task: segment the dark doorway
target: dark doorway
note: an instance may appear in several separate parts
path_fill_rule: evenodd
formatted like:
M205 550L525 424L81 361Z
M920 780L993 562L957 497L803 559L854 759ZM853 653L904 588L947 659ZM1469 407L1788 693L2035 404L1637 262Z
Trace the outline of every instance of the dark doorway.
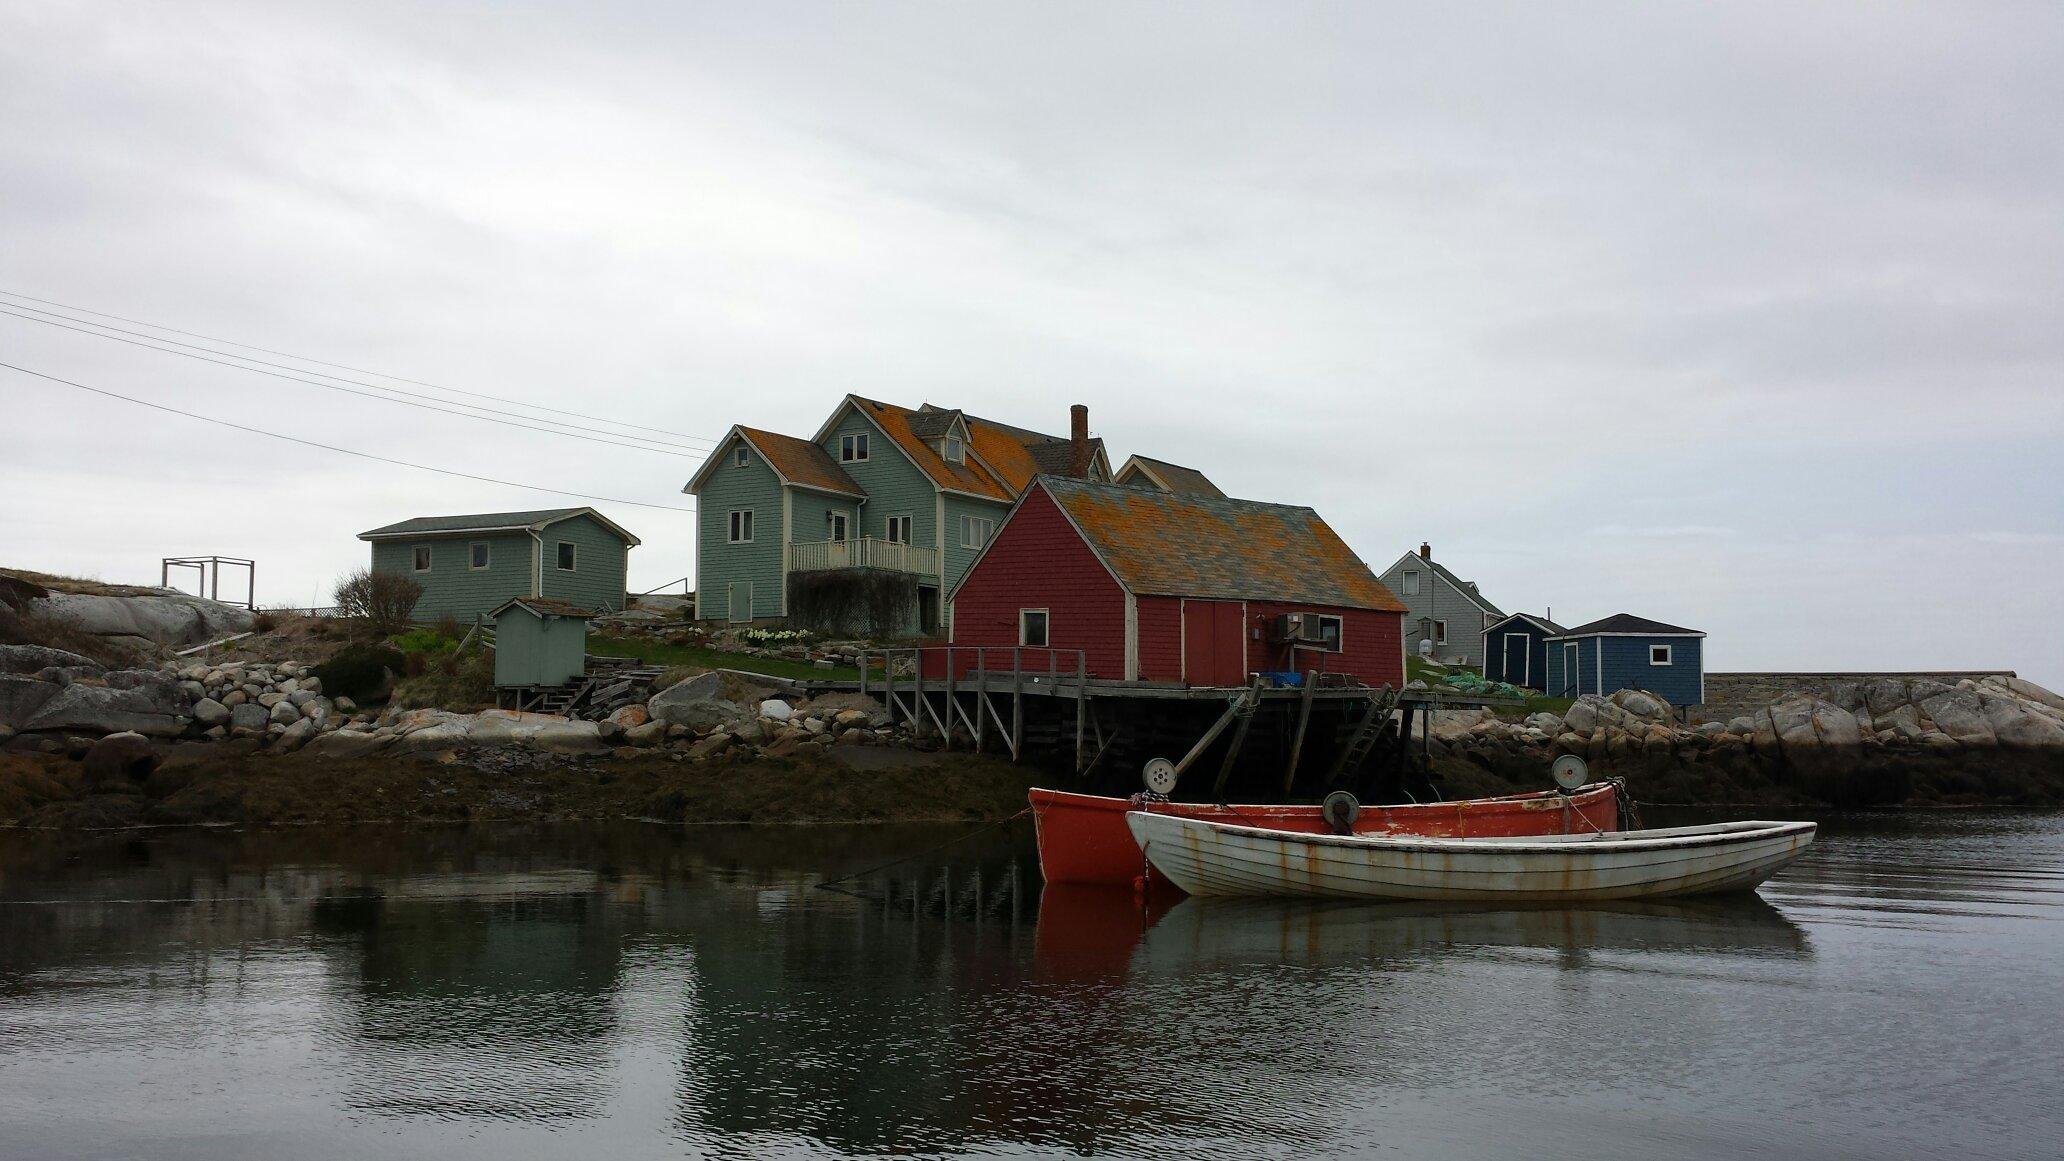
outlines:
M940 624L940 606L939 589L921 586L918 590L919 631L926 636L933 636L937 634Z

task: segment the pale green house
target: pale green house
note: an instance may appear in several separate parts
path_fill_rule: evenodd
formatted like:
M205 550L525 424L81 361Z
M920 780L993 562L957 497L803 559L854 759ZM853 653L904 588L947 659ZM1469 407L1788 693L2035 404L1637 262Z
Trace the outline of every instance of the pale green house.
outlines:
M595 613L619 610L625 606L629 550L641 541L591 507L565 509L414 518L360 533L358 538L371 543L372 571L405 575L417 581L424 589L411 615L418 622L432 622L448 615L466 624L485 617L511 598L524 597L554 600Z
M696 577L698 617L737 624L778 622L828 632L880 637L932 636L943 632L951 615L942 602L1033 478L1043 473L1109 481L1112 472L1101 441L1088 436L1087 408L1073 408L1069 436L1046 435L927 404L914 410L848 394L810 439L734 425L684 491L697 497Z

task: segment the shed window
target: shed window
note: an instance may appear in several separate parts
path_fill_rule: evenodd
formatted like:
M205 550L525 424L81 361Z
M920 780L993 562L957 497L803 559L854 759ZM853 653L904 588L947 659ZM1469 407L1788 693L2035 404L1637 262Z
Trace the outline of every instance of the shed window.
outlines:
M1447 622L1443 620L1434 620L1433 625L1433 640L1436 645L1445 645L1447 641Z
M413 571L429 571L431 567L431 546L427 545L413 546L412 559Z
M827 538L832 541L841 542L848 540L849 524L849 518L846 512L833 511L827 513Z
M557 568L562 571L576 571L577 546L571 542L559 541L556 546L557 560Z
M750 543L753 539L753 510L739 510L730 512L729 539L730 543Z
M994 531L995 523L994 519L964 515L960 518L960 537L962 548L979 549L985 546Z
M955 463L963 463L965 459L965 451L963 442L959 438L947 437L941 441L941 454L945 460Z
M840 451L841 462L854 462L869 460L869 435L863 432L841 436Z
M1019 616L1020 646L1047 647L1049 642L1049 612L1044 609L1022 609Z
M485 542L474 542L469 545L469 567L474 570L482 570L489 567L490 558L489 545Z
M1649 648L1650 664L1654 666L1667 666L1673 664L1672 653L1673 646L1665 644L1652 644Z
M1408 570L1402 574L1402 580L1403 596L1417 596L1420 591L1420 572Z
M885 539L891 543L912 544L912 517L908 515L887 517L885 529Z
M733 455L734 466L742 468L748 466L750 462L750 456L749 449L741 442L735 449Z
M1315 614L1314 619L1318 628L1322 649L1329 652L1338 652L1342 650L1343 632L1343 622L1340 616L1335 615Z

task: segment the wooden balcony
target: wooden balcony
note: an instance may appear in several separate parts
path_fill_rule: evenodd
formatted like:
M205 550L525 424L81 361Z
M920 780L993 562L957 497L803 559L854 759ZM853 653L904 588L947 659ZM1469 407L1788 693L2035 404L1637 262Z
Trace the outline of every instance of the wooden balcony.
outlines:
M873 568L935 577L941 574L941 554L939 550L872 538L793 543L785 545L785 563L789 571L809 572L854 568Z

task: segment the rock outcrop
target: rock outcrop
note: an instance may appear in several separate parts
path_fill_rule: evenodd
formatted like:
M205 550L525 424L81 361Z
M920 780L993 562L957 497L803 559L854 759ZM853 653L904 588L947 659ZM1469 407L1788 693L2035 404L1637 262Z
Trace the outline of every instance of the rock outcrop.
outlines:
M139 639L164 648L179 648L200 644L251 629L254 613L240 607L166 590L138 595L110 595L54 592L33 601L28 609L47 618L96 636Z

